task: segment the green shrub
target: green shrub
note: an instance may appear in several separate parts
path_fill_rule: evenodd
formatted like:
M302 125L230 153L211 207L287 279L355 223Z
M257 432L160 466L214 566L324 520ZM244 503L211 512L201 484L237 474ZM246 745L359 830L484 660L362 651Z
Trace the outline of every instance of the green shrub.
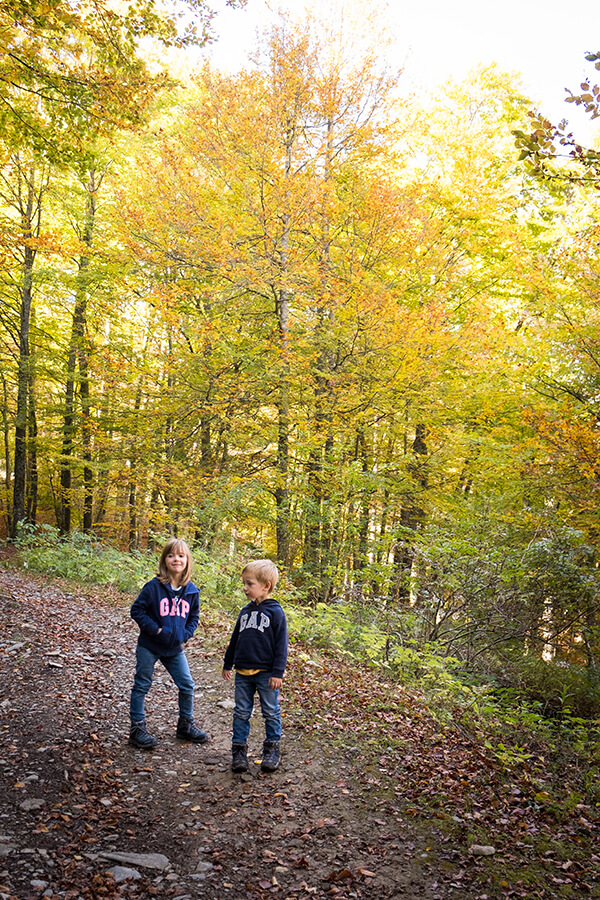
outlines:
M590 719L600 717L600 671L558 661L547 661L533 655L524 654L520 648L506 649L495 663L490 663L490 672L498 687L498 696L509 698L511 705L522 700L530 706L534 705L546 719L557 720L573 715Z
M21 528L15 543L24 567L35 572L44 572L50 575L92 584L113 585L122 592L136 593L142 584L154 575L156 570L156 554L135 552L124 553L99 541L93 536L77 532L64 537L52 526L44 525L37 529L25 526Z

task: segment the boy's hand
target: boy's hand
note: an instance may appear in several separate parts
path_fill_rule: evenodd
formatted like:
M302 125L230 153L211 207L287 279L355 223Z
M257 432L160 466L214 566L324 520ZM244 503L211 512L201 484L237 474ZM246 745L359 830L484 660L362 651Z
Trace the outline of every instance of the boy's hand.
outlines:
M224 669L222 671L222 675L223 679L228 680L230 680L232 676L232 670L228 670Z
M271 690L276 690L281 688L283 683L283 679L276 677L270 677L269 682L269 686Z

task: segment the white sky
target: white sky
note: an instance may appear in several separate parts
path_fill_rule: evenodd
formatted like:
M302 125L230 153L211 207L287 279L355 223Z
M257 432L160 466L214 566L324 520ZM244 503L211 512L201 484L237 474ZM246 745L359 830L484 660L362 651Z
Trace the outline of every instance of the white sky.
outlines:
M585 76L600 84L600 72L583 58L587 51L600 51L600 3L587 4L583 7L571 6L564 0L389 0L387 18L397 40L398 63L404 67L403 77L409 89L431 88L448 78L461 79L477 64L497 62L501 68L521 73L525 90L540 109L554 121L567 118L578 140L589 141L597 126L572 104L564 103L565 87L569 87L576 93ZM208 51L218 67L235 69L244 65L255 41L256 30L267 26L278 6L300 13L304 6L303 0L247 0L247 8L239 10L224 9L224 0L213 0L213 6L219 10L214 27L220 39ZM316 7L328 8L330 0L316 0Z

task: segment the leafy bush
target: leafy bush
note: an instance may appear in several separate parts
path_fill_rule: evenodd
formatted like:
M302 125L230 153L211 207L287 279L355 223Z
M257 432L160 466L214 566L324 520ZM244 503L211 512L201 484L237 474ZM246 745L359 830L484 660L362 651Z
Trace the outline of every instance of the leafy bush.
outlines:
M497 695L503 697L512 705L516 702L524 701L537 709L546 719L559 720L572 715L588 718L594 718L600 716L600 671L560 662L543 660L531 654L523 654L521 648L507 648L490 667L490 672L498 688Z
M24 525L20 530L15 543L25 568L35 572L44 572L50 575L92 584L113 585L122 592L136 593L141 585L156 573L156 554L131 552L125 553L100 542L93 536L76 532L64 538L53 526L44 525L37 529Z
M100 541L95 536L76 532L63 537L55 527L47 525L35 527L24 524L20 529L15 544L24 568L90 584L111 584L124 593L137 594L143 584L156 574L159 553L151 551L137 552L124 552ZM194 562L193 579L203 591L204 602L235 615L246 601L241 588L240 573L245 560L235 557L219 557L193 545L191 549ZM297 594L284 577L277 590L277 595L284 602L296 599Z

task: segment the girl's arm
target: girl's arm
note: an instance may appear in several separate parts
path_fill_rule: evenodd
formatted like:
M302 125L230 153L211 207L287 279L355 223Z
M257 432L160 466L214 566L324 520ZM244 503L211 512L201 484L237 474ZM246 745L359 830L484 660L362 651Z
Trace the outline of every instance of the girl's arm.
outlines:
M185 636L183 642L187 642L193 635L198 626L199 618L199 591L194 594L184 596L189 599L190 605L190 610L186 620L184 632Z
M152 598L152 591L150 587L150 583L146 583L131 608L130 615L138 625L140 630L152 636L156 635L161 630L157 621L148 614L148 610L151 604Z

